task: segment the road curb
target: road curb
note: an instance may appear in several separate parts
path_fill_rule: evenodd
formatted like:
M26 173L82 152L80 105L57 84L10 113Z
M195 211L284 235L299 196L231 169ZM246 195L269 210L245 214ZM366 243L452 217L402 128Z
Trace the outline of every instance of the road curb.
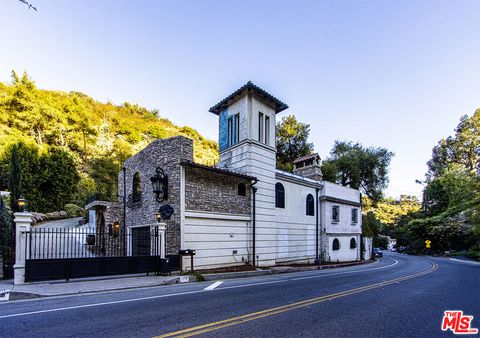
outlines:
M78 290L70 292L66 292L53 294L44 294L36 292L33 290L11 290L11 301L50 297L89 294L100 292L118 291L161 286L195 282L197 280L195 276L191 275L181 275L166 278L160 282L141 285L130 286L111 288L92 290ZM269 267L265 269L259 269L255 271L231 272L208 274L203 275L205 281L243 278L270 275L278 274L320 270L338 268L361 265L373 263L379 261L364 261L360 262L354 262L314 266L299 267L281 266ZM87 280L76 280L76 281L67 282L73 284L80 282L90 282ZM32 283L31 286L36 285L41 288L42 283ZM110 279L100 279L107 282ZM89 280L92 282L97 280ZM60 282L55 282L59 284Z
M368 260L370 261L353 262L336 264L322 265L318 266L296 267L285 266L285 267L280 266L270 267L263 270L236 272L215 273L211 274L202 274L205 281L209 281L225 279L230 279L252 277L267 275L277 274L319 270L339 268L353 266L368 264L372 263L377 261Z
M87 290L89 289L81 290L77 290L69 292L54 293L39 293L32 290L18 290L13 289L9 292L11 296L10 301L40 298L63 296L67 296L85 294L91 294L99 292L105 292L127 290L143 288L156 287L166 285L171 285L185 283L195 282L196 278L193 276L185 276L176 276L168 277L161 281L155 283L151 282L147 284L139 285L133 285L121 287ZM72 282L63 282L66 283L75 283L90 282L86 281L79 280ZM42 283L33 283L30 285L41 287ZM110 279L100 279L103 281L107 281ZM60 284L58 281L54 284Z

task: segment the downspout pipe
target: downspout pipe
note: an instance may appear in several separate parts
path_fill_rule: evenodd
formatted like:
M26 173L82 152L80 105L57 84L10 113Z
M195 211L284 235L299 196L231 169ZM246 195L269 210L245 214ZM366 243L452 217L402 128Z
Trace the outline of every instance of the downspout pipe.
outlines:
M316 201L317 205L317 242L319 242L318 246L318 250L317 252L319 264L322 262L323 258L322 247L321 249L323 232L322 217L322 212L320 200L318 194L324 187L324 184L320 184L319 188L316 189L317 197Z
M320 264L319 251L319 219L320 215L319 210L319 188L316 188L316 199L315 197L316 205L316 255L315 264L319 265Z
M254 267L256 267L256 250L255 252L256 244L256 197L257 187L253 187L258 181L258 179L255 179L253 183L250 186L252 190L253 205L252 216L252 262Z

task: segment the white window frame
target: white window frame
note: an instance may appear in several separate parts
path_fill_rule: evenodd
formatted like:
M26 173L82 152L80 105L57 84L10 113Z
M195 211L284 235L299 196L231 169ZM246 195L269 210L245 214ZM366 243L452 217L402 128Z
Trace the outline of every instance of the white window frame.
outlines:
M352 208L351 211L351 219L352 225L356 225L358 222L358 209L356 208ZM354 216L355 214L355 218Z
M232 146L233 144L233 119L230 117L228 117L228 146Z
M234 115L233 129L234 131L234 144L238 143L239 142L240 126L240 114L238 113Z
M332 205L332 215L331 219L332 223L339 223L340 221L340 206L338 205ZM335 208L337 210L336 215L337 213L337 217L335 220L334 216L334 212Z
M264 132L265 142L263 142L267 145L270 145L270 117L266 115L265 115L264 119L265 119L264 123L265 127L265 134Z
M264 143L264 114L261 112L259 112L258 117L258 141L262 143Z

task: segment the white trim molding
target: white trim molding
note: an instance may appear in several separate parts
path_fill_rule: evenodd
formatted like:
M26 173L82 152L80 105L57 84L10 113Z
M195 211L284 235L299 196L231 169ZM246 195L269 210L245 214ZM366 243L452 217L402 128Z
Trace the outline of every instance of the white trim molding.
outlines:
M157 244L160 249L160 257L165 259L165 254L166 238L165 234L166 228L166 223L156 223L152 224L147 224L139 225L127 226L127 234L128 238L127 249L127 256L132 256L132 228L143 228L147 227L150 228L150 234L158 225L158 240ZM151 254L153 254L154 243L154 239L152 237L151 242Z
M185 217L199 218L214 219L230 220L249 221L251 220L251 217L246 215L230 214L226 213L222 213L208 212L198 211L186 210L185 213Z

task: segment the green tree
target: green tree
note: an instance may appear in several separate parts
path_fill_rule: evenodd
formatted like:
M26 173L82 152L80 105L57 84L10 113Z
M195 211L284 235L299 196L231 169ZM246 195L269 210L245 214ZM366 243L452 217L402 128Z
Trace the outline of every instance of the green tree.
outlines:
M18 165L12 160L7 167L10 173L10 182L12 182L13 177L21 172L21 180L22 184L21 193L27 199L29 210L40 212L47 212L61 210L66 203L72 200L77 188L79 177L74 160L66 151L59 148L52 147L48 151L40 152L39 147L34 144L28 144L20 142L11 147L0 161L1 167L5 167L4 163L7 156L12 159L16 157L18 160ZM17 189L10 183L9 189L12 195L12 200L16 201L20 193L16 194Z
M112 196L117 194L118 178L118 174L121 168L113 156L108 157L102 157L96 158L92 160L91 169L90 175L95 182L96 192L108 196Z
M365 213L362 213L362 235L368 237L375 237L379 235L379 232L382 225L381 223L375 215L374 211L369 211Z
M40 158L39 147L33 143L26 143L21 141L9 147L0 162L7 163L7 170L12 173L12 163L8 163L7 159L12 157L15 150L18 154L19 163L21 167L22 183L22 194L27 200L27 204L30 211L41 211L38 208L41 204L44 197L38 188L41 181L41 177L42 169L39 162ZM13 188L9 187L10 191Z
M324 179L346 186L356 189L359 189L375 202L382 198L382 193L388 184L388 167L394 154L385 148L377 147L365 147L358 143L340 141L336 141L330 153L330 157L324 161L322 168Z
M291 172L293 168L293 162L296 158L313 153L313 143L308 142L308 139L310 131L310 125L298 121L295 116L291 115L283 117L284 118L276 124L276 145L277 149L276 162L279 169Z
M448 168L450 164L456 164L464 167L467 172L472 173L480 173L480 109L477 109L472 117L463 116L455 130L455 135L439 141L432 151L432 158L428 163L427 181L441 175Z
M48 162L48 157L59 149L65 151L74 162L77 171L81 176L74 199L83 199L95 190L116 192L116 178L124 160L142 149L155 139L183 135L192 139L194 143L194 159L199 163L212 164L218 161L218 147L216 142L203 138L196 130L188 127L180 128L167 119L160 117L158 111L150 111L136 104L114 105L110 103L101 103L80 92L65 92L39 89L26 72L20 75L12 71L11 84L0 83L0 189L8 189L11 150L13 145L18 143L19 160L23 170L23 179L24 197L28 200L31 210L39 211L59 205L59 200L47 200L42 190L49 189L46 179L50 174L41 166ZM99 182L99 187L95 186L95 181ZM57 170L49 164L51 170Z
M43 170L39 183L38 191L41 191L43 196L41 210L47 212L59 210L63 210L63 206L71 201L75 197L78 182L80 178L76 168L75 163L71 156L64 150L57 148L50 148L48 152L42 155L40 162L41 167Z
M367 212L372 211L377 219L381 222L382 226L380 230L383 235L388 235L394 237L394 232L399 225L404 216L419 212L421 208L421 205L417 198L413 196L403 195L397 199L391 198L385 198L374 204L367 196L363 196L362 201L362 206L363 212Z
M472 117L463 116L455 130L455 135L443 139L432 149L432 158L428 163L427 179L423 197L423 210L414 214L411 218L402 220L402 224L396 229L396 234L404 244L409 246L409 251L418 253L424 251L424 242L427 238L432 241L432 252L442 252L452 250L464 250L477 259L480 255L480 184L479 166L480 158L480 110L477 110Z
M368 237L372 237L373 241L373 247L377 247L386 248L388 244L386 237L380 235L380 230L383 226L382 222L378 219L373 211L371 211L362 214L362 236Z
M12 211L15 212L19 211L18 200L23 193L22 180L22 168L19 160L18 153L18 149L15 145L12 150L11 156L10 167L9 183L10 197L10 203Z
M480 199L480 182L479 178L467 172L466 169L458 165L450 165L450 168L444 170L442 174L432 179L427 185L424 192L424 207L427 215L434 215L442 213L449 209L461 209L465 204L475 200Z

